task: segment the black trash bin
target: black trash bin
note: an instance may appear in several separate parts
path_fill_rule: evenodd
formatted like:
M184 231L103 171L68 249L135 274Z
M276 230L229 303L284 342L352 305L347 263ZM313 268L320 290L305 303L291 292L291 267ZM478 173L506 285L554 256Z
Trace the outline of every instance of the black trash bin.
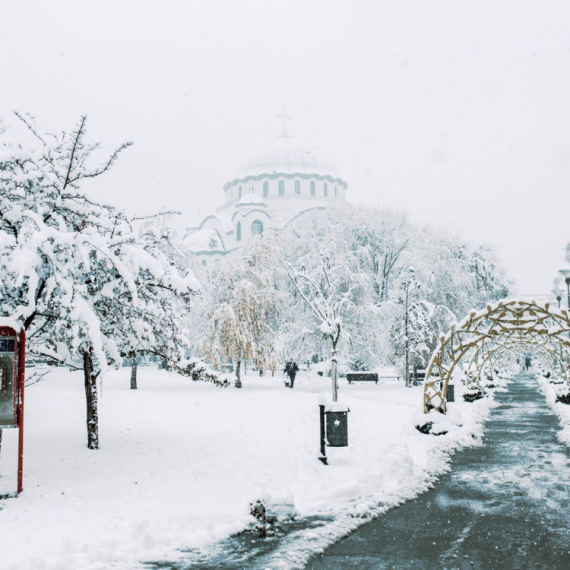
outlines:
M455 402L454 389L454 385L452 384L448 384L446 398L447 396L447 402Z
M326 411L326 436L329 447L344 447L348 445L347 415L348 411L342 411L338 412L332 411Z

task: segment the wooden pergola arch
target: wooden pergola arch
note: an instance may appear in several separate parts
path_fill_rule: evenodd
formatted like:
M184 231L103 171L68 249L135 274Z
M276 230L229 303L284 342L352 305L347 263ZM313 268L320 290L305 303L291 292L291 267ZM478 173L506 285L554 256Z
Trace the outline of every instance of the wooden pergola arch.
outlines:
M568 382L570 377L566 362L562 358L562 353L554 338L552 346L541 337L533 334L532 338L514 339L510 337L500 340L487 340L474 350L469 362L466 373L466 386L470 389L476 389L480 387L481 381L485 376L492 376L496 360L506 354L516 354L522 357L531 350L540 357L543 362L548 365L548 369L554 372L563 373ZM491 373L487 373L490 367Z
M446 335L442 336L429 364L424 387L424 413L433 409L446 414L447 387L457 364L465 358L469 358L466 384L468 388L475 389L479 387L484 370L498 358L510 352L521 354L533 352L552 370L562 374L570 386L570 371L567 357L570 351L570 322L568 312L564 309L552 308L549 303L542 304L518 300L503 300L477 311L471 311L469 315L459 323L454 324Z

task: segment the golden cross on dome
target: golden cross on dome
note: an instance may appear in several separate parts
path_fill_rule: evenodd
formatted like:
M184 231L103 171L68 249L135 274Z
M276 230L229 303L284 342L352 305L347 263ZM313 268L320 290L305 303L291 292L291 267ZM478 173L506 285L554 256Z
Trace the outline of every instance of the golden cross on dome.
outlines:
M290 135L288 135L287 126L287 121L293 118L289 116L288 116L286 112L285 107L280 115L278 115L278 118L281 118L283 122L282 136L286 137Z

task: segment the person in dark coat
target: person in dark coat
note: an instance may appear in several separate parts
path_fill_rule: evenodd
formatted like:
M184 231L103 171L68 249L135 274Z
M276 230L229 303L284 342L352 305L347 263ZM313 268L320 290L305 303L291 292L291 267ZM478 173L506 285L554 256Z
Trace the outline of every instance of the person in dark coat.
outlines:
M293 361L288 361L285 365L283 372L288 376L290 382L285 382L285 386L288 387L293 388L296 375L299 370L297 363Z

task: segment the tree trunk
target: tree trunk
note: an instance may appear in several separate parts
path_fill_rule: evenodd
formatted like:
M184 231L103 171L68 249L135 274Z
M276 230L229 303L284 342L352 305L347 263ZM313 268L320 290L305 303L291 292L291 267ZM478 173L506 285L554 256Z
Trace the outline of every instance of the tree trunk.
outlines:
M2 429L0 429L0 457L1 455L2 439Z
M132 356L132 366L130 384L130 388L133 389L137 389L137 379L138 359L138 355L137 351L133 351Z
M87 447L90 449L99 449L98 426L98 407L96 377L93 370L93 359L90 351L83 351L85 389L87 412Z
M237 388L241 388L242 386L240 373L241 363L241 359L237 359L236 370L236 378L235 387Z
M332 358L332 396L333 402L338 402L338 393L337 370L337 358L336 343L333 343Z

